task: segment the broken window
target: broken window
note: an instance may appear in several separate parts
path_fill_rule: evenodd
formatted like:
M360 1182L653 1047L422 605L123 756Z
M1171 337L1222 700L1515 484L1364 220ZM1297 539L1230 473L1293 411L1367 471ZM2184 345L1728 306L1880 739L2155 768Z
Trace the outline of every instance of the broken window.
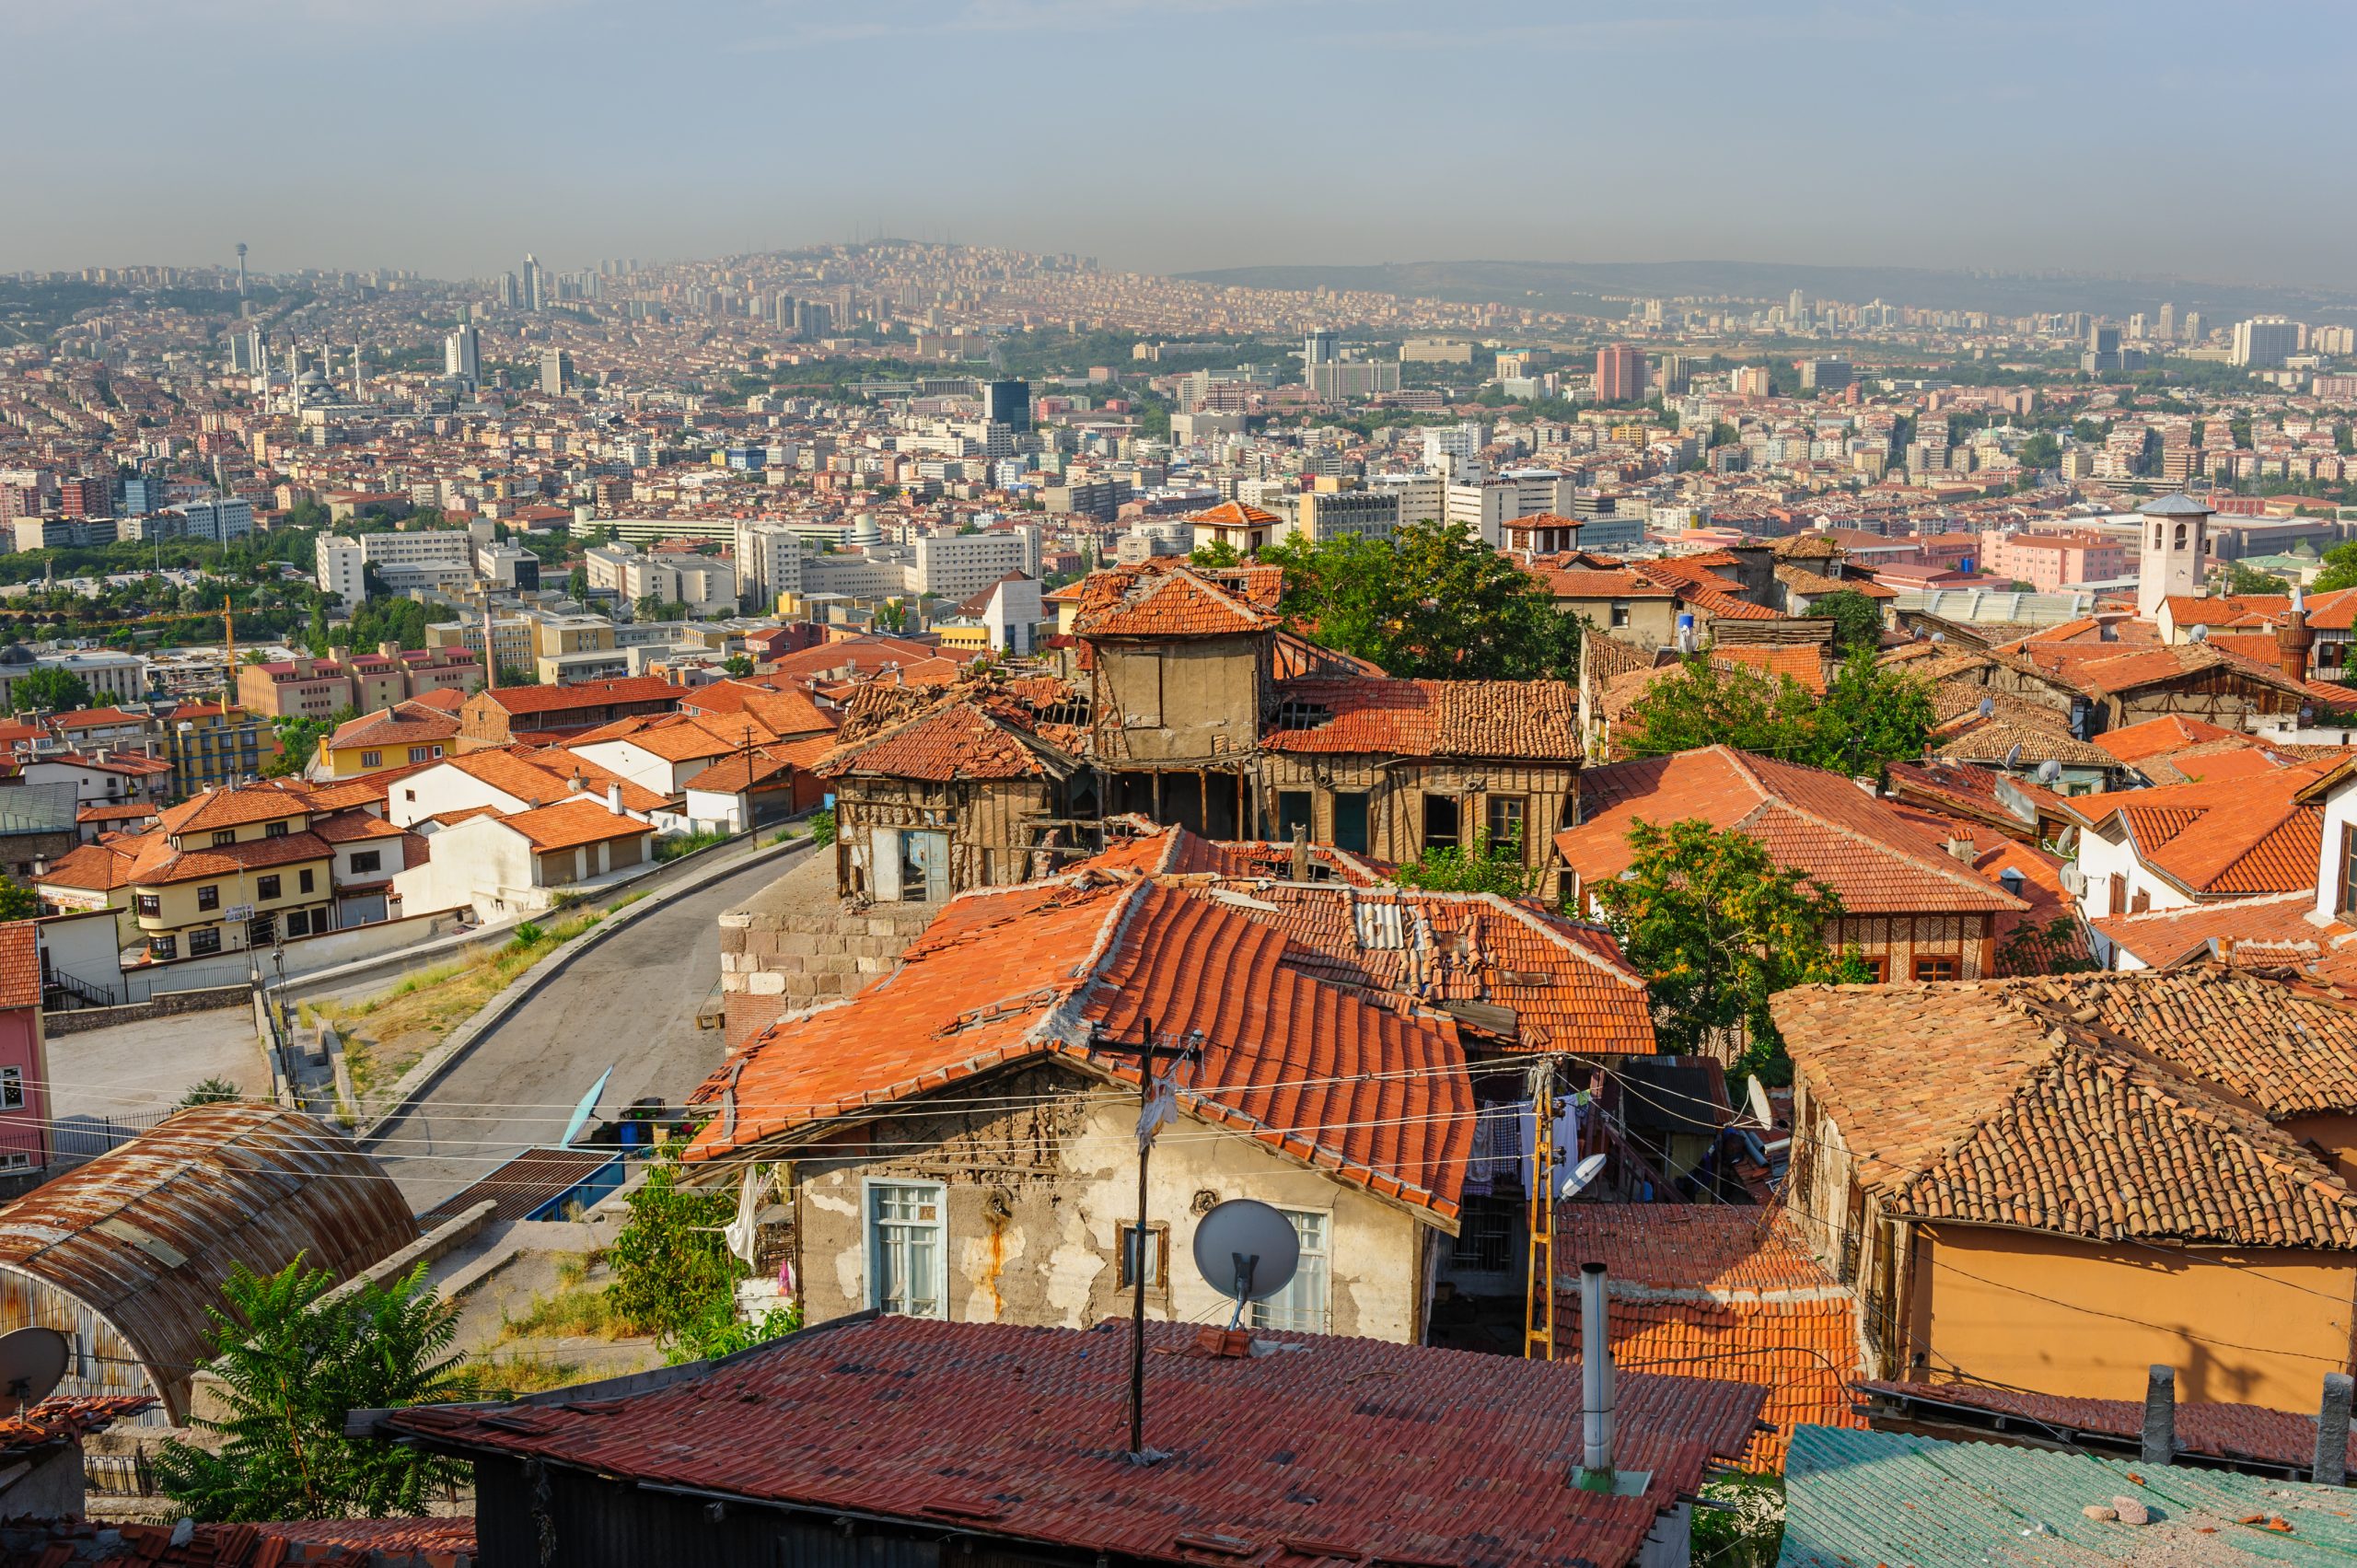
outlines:
M1277 795L1276 840L1281 842L1291 843L1297 830L1315 838L1312 816L1313 793L1306 790L1280 790Z
M944 1191L940 1183L876 1182L867 1188L869 1305L880 1312L936 1318L946 1317L944 1277Z
M1457 847L1460 842L1461 807L1457 797L1439 795L1427 795L1422 797L1422 847L1427 851Z

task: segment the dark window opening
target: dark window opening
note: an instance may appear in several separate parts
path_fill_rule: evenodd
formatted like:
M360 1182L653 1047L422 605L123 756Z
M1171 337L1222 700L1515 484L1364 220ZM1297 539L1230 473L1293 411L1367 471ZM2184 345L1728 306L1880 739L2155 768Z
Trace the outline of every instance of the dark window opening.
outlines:
M1297 830L1315 838L1312 811L1314 796L1310 791L1282 790L1277 793L1277 819L1275 836L1278 842L1292 843Z
M1427 850L1458 847L1461 837L1461 806L1457 797L1427 794L1422 798L1422 847Z
M1338 793L1332 796L1332 827L1331 841L1333 847L1349 853L1364 854L1369 852L1369 796L1363 792Z

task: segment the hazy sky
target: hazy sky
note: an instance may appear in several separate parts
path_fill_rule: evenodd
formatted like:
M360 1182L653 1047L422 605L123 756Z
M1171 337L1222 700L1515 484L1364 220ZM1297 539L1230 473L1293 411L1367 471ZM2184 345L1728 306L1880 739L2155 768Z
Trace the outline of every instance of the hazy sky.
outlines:
M1259 262L1361 262L1477 257L1547 260L1713 259L2090 270L2357 286L2357 203L2349 140L2357 9L2349 0L1887 5L1728 0L0 0L0 57L10 60L0 269L226 259L243 238L256 265L406 266L450 277L509 269L528 248L560 269L610 256L689 257L885 232L1093 253L1109 264L1163 271Z

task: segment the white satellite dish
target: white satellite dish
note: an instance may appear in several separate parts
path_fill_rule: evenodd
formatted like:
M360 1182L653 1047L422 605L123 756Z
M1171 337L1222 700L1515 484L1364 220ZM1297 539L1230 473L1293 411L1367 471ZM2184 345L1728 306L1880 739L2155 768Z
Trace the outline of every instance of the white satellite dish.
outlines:
M1591 1184L1606 1167L1607 1157L1603 1153L1590 1155L1580 1160L1565 1179L1559 1193L1559 1198L1567 1199Z
M23 1328L0 1337L0 1407L12 1403L18 1412L48 1397L62 1380L67 1367L68 1347L65 1336L54 1330L37 1326Z
M1240 1319L1245 1303L1265 1300L1285 1288L1293 1280L1299 1263L1299 1240L1291 1222L1275 1208L1255 1200L1240 1199L1221 1202L1210 1210L1198 1224L1192 1244L1193 1260L1200 1273L1215 1291L1237 1303L1231 1325Z
M1992 697L1984 696L1979 703L1979 714L1984 719L1993 716L1995 707Z
M2049 785L2060 782L2062 775L2062 770L2060 761L2050 758L2040 762L2037 770L2037 776L2039 782Z

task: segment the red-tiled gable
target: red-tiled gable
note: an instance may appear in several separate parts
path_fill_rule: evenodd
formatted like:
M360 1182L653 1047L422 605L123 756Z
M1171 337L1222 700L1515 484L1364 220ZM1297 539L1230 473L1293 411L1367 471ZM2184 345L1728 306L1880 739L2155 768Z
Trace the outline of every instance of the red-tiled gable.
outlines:
M1631 569L1561 569L1541 567L1533 572L1554 598L1671 598L1675 590Z
M501 687L478 693L513 716L540 715L626 703L679 700L686 690L655 675L581 682L574 685Z
M2288 694L2310 695L2308 689L2269 666L2252 662L2205 644L2156 645L2127 647L2118 643L2061 644L2029 642L2015 645L2014 652L2030 661L2038 670L2059 677L2093 696L2112 696L2227 669L2262 686Z
M647 835L653 830L648 822L611 812L602 800L576 798L502 817L502 824L528 837L536 850L546 854L608 841Z
M905 953L901 970L843 1005L776 1024L697 1092L698 1102L722 1107L686 1152L696 1162L776 1136L817 1129L837 1115L927 1094L1003 1066L1054 1056L1086 1072L1135 1078L1135 1067L1087 1050L1093 1028L1119 1040L1133 1038L1145 1016L1174 1038L1200 1028L1207 1040L1202 1061L1178 1098L1187 1110L1383 1196L1454 1216L1472 1134L1472 1098L1455 1029L1380 1009L1286 967L1287 939L1207 899L1152 884L1085 877L959 895Z
M2357 1247L2357 1196L2299 1143L2199 1080L2072 1016L2037 989L2053 982L2042 980L1918 985L1798 987L1780 993L1770 1004L1802 1080L1857 1159L1856 1179L1881 1193L1893 1212L1927 1221L1997 1224L2094 1240L2342 1249Z
M127 881L144 887L231 875L329 857L332 850L318 834L308 830L226 844L172 849L169 834L160 829L124 842L136 846L136 854L127 869Z
M1223 587L1187 568L1173 568L1158 572L1097 574L1116 579L1085 602L1074 623L1074 633L1083 637L1132 637L1235 636L1268 632L1278 623L1274 612Z
M37 883L91 891L110 891L128 886L130 866L137 855L138 839L117 839L105 843L80 845L51 864L45 874L36 878Z
M131 714L115 707L105 707L71 712L52 716L47 722L52 728L64 731L105 727L127 727L143 728L154 722L145 715Z
M2177 909L2103 917L2092 923L2104 938L2147 968L2159 970L2212 957L2237 966L2310 968L2345 947L2357 932L2338 923L2320 927L2308 919L2317 901L2312 888L2244 899L2206 901Z
M459 734L459 723L456 715L432 709L412 709L405 703L357 717L338 727L328 739L331 750L352 747L391 748L447 742Z
M2272 772L2296 765L2303 759L2286 749L2258 742L2254 738L2235 737L2193 746L2164 755L2148 757L2135 766L2137 771L2149 784L2158 787L2200 783L2216 784Z
M2114 820L2122 825L2141 863L2196 897L2228 897L2313 889L2321 854L2322 807L2302 799L2303 793L2335 765L2328 760L2231 779L2076 797L2073 807L2100 830Z
M470 692L458 687L448 687L424 693L407 700L401 706L425 709L455 714L463 706Z
M1282 521L1278 515L1244 503L1230 501L1190 516L1188 520L1193 523L1231 527L1260 527Z
M1127 1463L1115 1435L1128 1387L1127 1359L1110 1332L884 1317L833 1324L786 1338L656 1390L592 1401L550 1396L507 1408L415 1407L389 1416L392 1430L464 1450L540 1457L606 1476L943 1526L962 1521L990 1536L1144 1563L1348 1562L1446 1568L1569 1568L1634 1562L1659 1514L1699 1487L1705 1462L1739 1452L1760 1407L1760 1391L1742 1384L1625 1371L1617 1382L1619 1465L1651 1474L1643 1496L1620 1498L1576 1489L1568 1470L1580 1447L1579 1366L1339 1337L1254 1332L1282 1354L1205 1355L1193 1325L1150 1323L1145 1369L1149 1440L1176 1459L1145 1467Z
M0 923L0 1009L39 1008L41 1002L41 965L39 960L37 928L33 921L28 920Z
M2168 754L2212 741L2249 740L2234 731L2182 715L2167 715L2096 736L2093 743L2120 762L2135 765L2148 758Z
M311 830L321 839L331 845L410 836L403 830L363 809L353 808L315 819Z
M2002 1417L2014 1434L2055 1438L2076 1446L2083 1436L2100 1435L2141 1446L2146 1408L2142 1400L2076 1398L1966 1384L1863 1381L1855 1386L1910 1413L1967 1418L1975 1425L1993 1424L1984 1418ZM2316 1414L2239 1403L2180 1400L2175 1405L2174 1435L2179 1454L2298 1469L2313 1464L2316 1446ZM2349 1444L2349 1464L2357 1470L2357 1435Z
M1770 1391L1762 1417L1775 1430L1754 1434L1740 1468L1756 1472L1780 1470L1789 1434L1797 1424L1862 1426L1847 1388L1860 1368L1854 1299L1814 1257L1794 1218L1781 1207L1563 1202L1557 1207L1557 1256L1570 1262L1606 1263L1610 1337L1618 1365L1679 1376L1704 1370L1765 1386ZM1567 1265L1558 1277L1558 1321L1576 1321L1578 1273Z
M1695 818L1755 837L1782 865L1795 867L1837 892L1851 913L2018 912L2026 906L1955 860L1939 842L1887 803L1876 800L1840 775L1715 747L1663 757L1613 763L1583 774L1583 823L1556 834L1557 848L1585 886L1618 877L1631 864L1628 831L1638 819L1660 825Z
M2269 624L2288 612L2292 602L2289 595L2218 595L2206 597L2166 596L2164 600L2169 619L2179 627Z
M1666 557L1633 563L1633 570L1677 591L1680 598L1721 620L1780 620L1784 618L1773 610L1740 598L1741 586L1707 569L1710 563L1736 565L1733 557L1714 556Z
M1580 758L1577 690L1563 681L1456 681L1364 679L1348 680L1295 680L1279 684L1273 724L1262 738L1264 748L1277 751L1573 761Z
M826 733L837 728L838 717L821 709L799 689L778 690L745 681L726 680L692 690L683 700L683 710L715 716L749 713L776 738Z
M263 784L215 787L159 813L159 830L166 835L230 829L302 814L308 810L306 801Z
M2307 625L2319 630L2348 630L2357 625L2357 588L2346 588L2309 596L2306 601L2308 610Z
M935 783L1059 777L1072 771L1073 760L1036 733L1016 703L959 696L947 699L910 719L865 738L839 746L814 770L826 778L857 775L904 778Z
M1463 1026L1503 1036L1514 1049L1592 1053L1652 1053L1657 1050L1645 985L1608 933L1494 895L1283 882L1222 881L1210 884L1205 892L1244 916L1282 931L1289 939L1285 964L1318 980L1395 1005L1452 1016Z

